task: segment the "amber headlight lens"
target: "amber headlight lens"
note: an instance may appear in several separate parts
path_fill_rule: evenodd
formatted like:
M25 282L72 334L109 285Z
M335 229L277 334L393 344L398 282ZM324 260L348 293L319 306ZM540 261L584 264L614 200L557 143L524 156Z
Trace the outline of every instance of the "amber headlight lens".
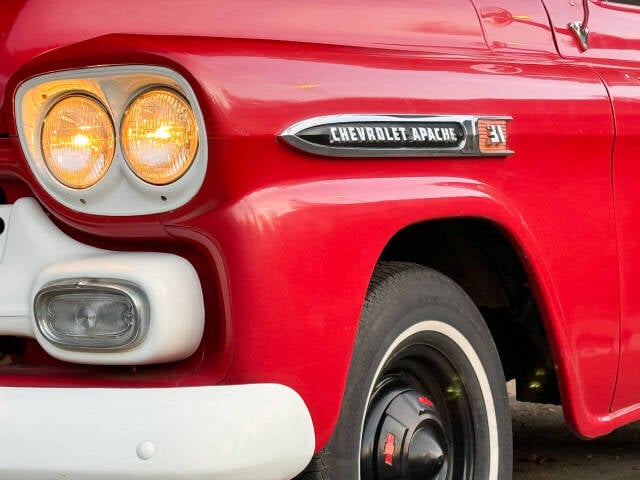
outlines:
M76 189L88 188L98 182L106 173L113 159L115 148L115 136L113 124L110 116L100 102L91 97L83 95L70 95L61 99L50 108L44 119L41 136L43 157L49 170L58 181L67 186Z
M146 182L156 185L166 185L180 178L189 168L193 162L198 146L198 134L195 116L188 102L175 92L165 89L155 89L141 94L126 109L121 126L121 141L123 153L130 167L136 175Z

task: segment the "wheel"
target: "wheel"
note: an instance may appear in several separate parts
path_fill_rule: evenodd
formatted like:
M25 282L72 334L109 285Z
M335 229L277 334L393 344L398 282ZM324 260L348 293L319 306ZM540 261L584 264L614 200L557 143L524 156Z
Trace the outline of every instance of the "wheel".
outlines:
M341 480L350 479L373 480L507 480L511 478L512 464L511 424L505 382L497 351L483 319L472 301L452 280L437 272L415 264L388 262L379 265L373 275L363 310L339 420L329 442L299 478L303 480Z

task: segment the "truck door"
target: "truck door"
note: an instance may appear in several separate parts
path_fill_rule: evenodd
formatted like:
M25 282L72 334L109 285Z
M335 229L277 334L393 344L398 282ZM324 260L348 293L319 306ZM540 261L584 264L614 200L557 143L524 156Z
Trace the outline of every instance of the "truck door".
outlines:
M611 408L612 413L632 406L640 406L640 320L640 210L640 94L640 0L610 0L560 1L546 0L546 6L552 22L559 52L566 58L590 65L600 75L610 94L615 120L615 140L612 158L612 181L620 265L620 311L621 319L620 352L621 356L616 389ZM584 14L586 7L588 15Z

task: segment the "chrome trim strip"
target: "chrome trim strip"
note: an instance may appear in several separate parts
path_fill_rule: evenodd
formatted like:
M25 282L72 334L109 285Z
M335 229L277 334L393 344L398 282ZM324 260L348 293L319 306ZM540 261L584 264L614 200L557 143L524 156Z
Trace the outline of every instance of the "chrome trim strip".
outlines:
M366 157L485 157L506 156L515 153L510 150L486 153L480 151L479 146L477 123L479 119L507 121L513 120L508 116L475 116L453 115L416 115L394 114L337 114L339 115L319 116L301 121L287 128L277 136L289 145L302 151L322 156L355 158ZM338 124L365 124L367 123L391 124L423 125L448 123L460 126L464 133L464 137L460 144L454 147L388 147L384 148L343 146L332 146L311 142L299 136L301 132L314 127L327 127Z

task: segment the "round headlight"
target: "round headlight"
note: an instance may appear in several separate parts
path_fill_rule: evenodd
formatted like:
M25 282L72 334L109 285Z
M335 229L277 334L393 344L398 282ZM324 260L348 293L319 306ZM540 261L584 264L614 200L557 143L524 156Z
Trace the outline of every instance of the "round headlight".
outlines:
M144 181L156 185L166 185L180 178L189 168L193 162L198 146L198 134L196 121L192 108L182 96L168 89L154 89L143 93L134 99L125 111L121 126L121 144L125 158L133 172Z
M74 94L63 98L53 105L45 115L41 135L41 141L43 156L48 169L56 179L66 186L76 189L88 188L98 182L106 173L112 162L115 150L115 133L110 115L99 101L89 96Z

